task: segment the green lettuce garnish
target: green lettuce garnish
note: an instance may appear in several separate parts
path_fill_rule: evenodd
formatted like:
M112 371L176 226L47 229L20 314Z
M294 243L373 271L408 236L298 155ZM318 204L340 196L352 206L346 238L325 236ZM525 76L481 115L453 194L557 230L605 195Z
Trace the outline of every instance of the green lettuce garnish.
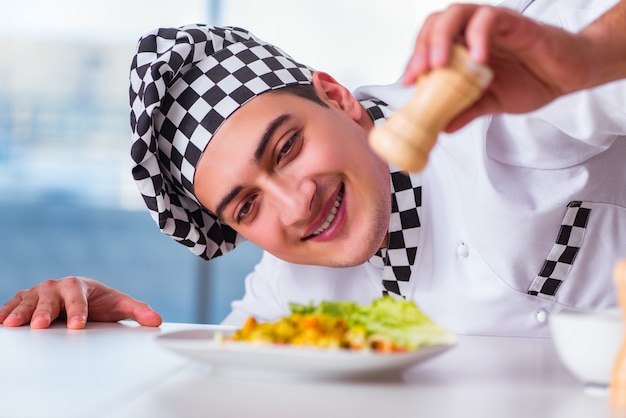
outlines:
M390 297L383 297L374 300L368 305L359 305L350 301L324 301L316 305L312 303L305 305L291 303L290 307L293 313L306 314L324 314L337 317L343 317L350 328L361 326L365 328L368 335L380 335L389 338L396 344L410 350L414 350L422 346L440 344L450 344L454 342L454 336L437 325L422 312L414 302Z

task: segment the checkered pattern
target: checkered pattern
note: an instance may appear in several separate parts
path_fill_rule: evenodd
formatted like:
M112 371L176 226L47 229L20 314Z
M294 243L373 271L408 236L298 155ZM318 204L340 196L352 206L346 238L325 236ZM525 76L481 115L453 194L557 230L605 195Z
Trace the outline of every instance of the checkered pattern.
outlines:
M194 194L193 181L196 167L202 153L214 134L224 121L243 104L261 93L291 85L310 84L313 70L295 61L279 49L255 37L244 29L233 27L214 27L203 25L190 25L177 28L160 28L140 38L131 67L130 83L131 126L133 133L131 155L135 165L132 172L145 203L162 231L188 247L194 253L206 259L211 259L232 250L243 238L200 205Z
M375 265L383 267L383 295L395 295L404 297L408 294L412 268L416 258L420 228L421 205L421 187L419 174L408 175L392 167L391 174L392 206L387 247L378 251L370 261ZM384 103L379 101L364 101L363 104L376 125L382 123L391 113Z
M550 300L554 298L560 286L568 275L576 256L582 245L589 217L591 212L591 208L589 204L579 201L574 201L569 203L566 212L565 217L558 233L557 239L540 272L531 285L528 291L528 294L545 298Z

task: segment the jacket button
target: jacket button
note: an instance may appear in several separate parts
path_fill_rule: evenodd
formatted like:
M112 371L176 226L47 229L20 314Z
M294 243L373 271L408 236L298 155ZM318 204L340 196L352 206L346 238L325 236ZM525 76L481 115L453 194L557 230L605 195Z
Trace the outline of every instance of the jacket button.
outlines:
M467 245L464 243L462 242L457 246L456 251L457 255L461 257L467 257L469 253L469 249Z
M548 318L548 314L546 310L542 309L541 309L536 312L536 318L539 323L544 323L546 322Z

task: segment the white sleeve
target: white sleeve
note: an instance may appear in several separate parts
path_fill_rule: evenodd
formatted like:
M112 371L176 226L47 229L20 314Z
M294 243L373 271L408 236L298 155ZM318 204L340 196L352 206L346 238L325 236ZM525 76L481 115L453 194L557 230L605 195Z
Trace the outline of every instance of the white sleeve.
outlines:
M591 89L582 91L565 96L536 111L534 115L537 119L546 121L552 124L560 130L573 138L593 146L608 147L613 141L617 137L626 135L626 80L620 80Z
M487 138L486 153L494 160L514 166L542 169L558 169L577 165L607 150L617 140L624 140L626 133L626 81L617 81L600 87L571 94L563 97L534 112L522 115L501 115L493 116L485 133Z
M232 302L230 314L222 321L222 324L238 326L242 325L248 317L253 316L260 321L270 321L285 315L289 313L289 307L282 299L279 295L279 282L277 273L279 260L272 256L265 251L260 261L255 267L254 271L247 276L245 280L245 293L242 299Z

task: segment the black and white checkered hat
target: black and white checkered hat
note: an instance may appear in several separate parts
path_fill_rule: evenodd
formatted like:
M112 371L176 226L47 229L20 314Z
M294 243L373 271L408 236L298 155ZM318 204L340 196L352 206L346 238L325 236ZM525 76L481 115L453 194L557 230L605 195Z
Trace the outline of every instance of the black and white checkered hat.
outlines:
M244 29L233 27L215 27L200 24L158 29L141 38L131 65L130 83L131 126L133 134L131 153L134 164L132 173L146 205L161 231L188 247L195 254L207 259L214 258L232 250L243 238L200 205L194 194L193 181L196 167L202 153L215 133L226 119L241 106L259 94L291 85L311 84L313 70L295 61L281 50L257 38Z

